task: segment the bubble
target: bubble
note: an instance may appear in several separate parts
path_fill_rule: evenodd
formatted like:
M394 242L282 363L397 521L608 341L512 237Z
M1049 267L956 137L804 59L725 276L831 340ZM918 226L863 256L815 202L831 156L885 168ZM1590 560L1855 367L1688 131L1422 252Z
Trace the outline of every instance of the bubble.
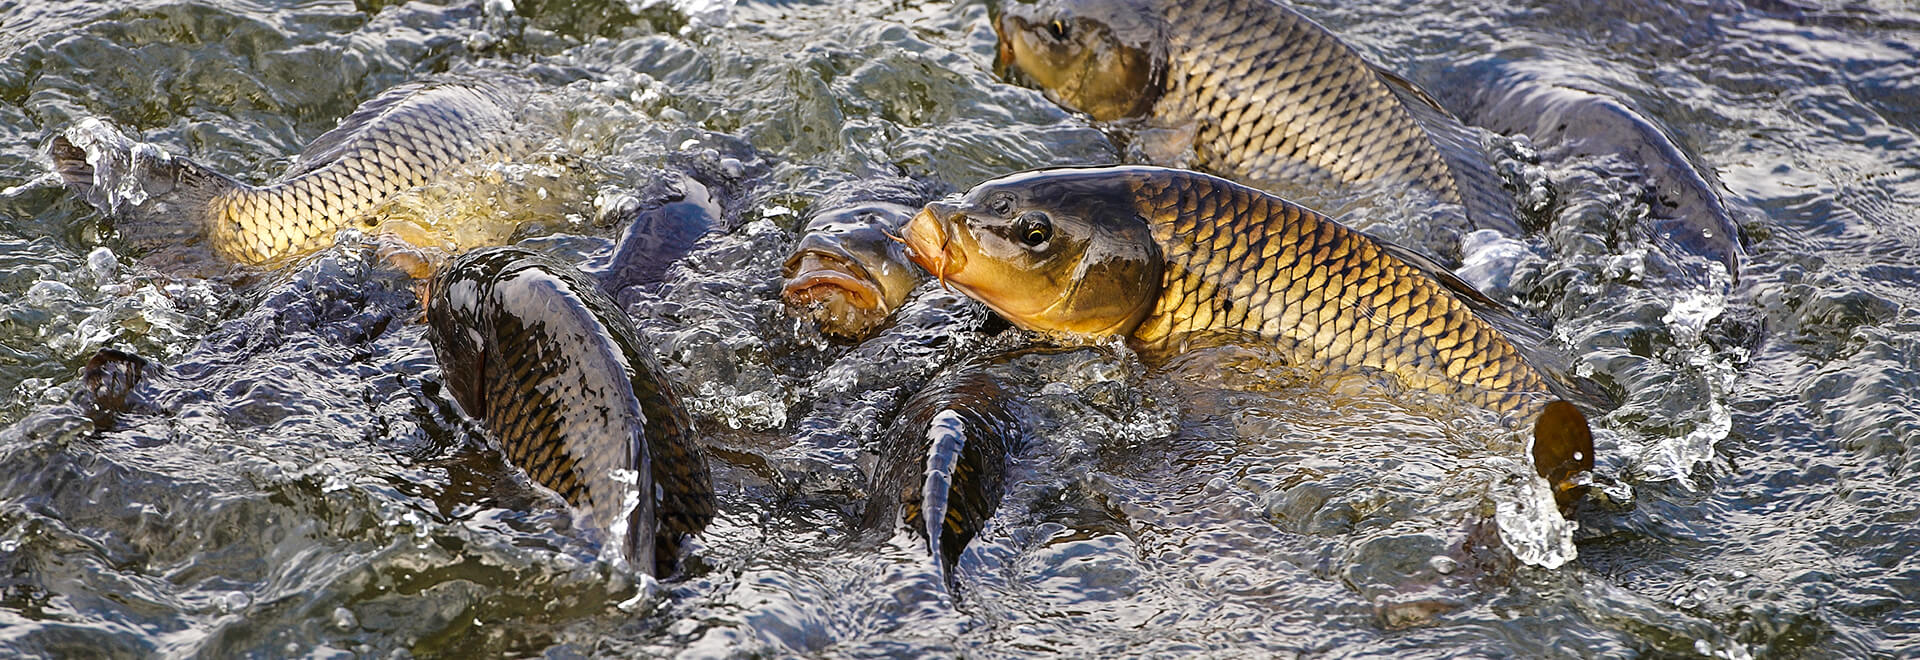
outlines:
M358 620L352 611L343 606L336 607L332 614L332 624L334 628L343 631L351 631L355 629L359 626Z
M99 246L90 251L87 257L87 266L96 283L103 285L112 281L119 274L119 263L112 250L104 246Z
M240 612L251 604L251 598L248 594L238 591L232 591L217 599L217 605L221 613L227 614Z

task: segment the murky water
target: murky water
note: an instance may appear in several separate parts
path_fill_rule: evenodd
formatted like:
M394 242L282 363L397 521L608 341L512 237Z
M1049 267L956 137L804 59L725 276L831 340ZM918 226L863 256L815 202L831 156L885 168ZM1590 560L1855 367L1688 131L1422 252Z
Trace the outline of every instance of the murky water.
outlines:
M1750 252L1736 282L1642 231L1650 190L1623 162L1574 158L1507 139L1505 170L1537 203L1545 228L1514 242L1466 243L1476 279L1553 328L1553 350L1620 396L1622 407L1596 421L1603 485L1576 517L1573 560L1553 570L1518 563L1495 528L1513 432L1441 402L1404 400L1368 384L1265 367L1256 350L1219 348L1150 367L1118 346L1022 356L995 366L1035 436L1014 462L1005 502L959 563L950 592L911 545L857 528L868 455L900 401L956 357L996 350L981 310L929 285L886 334L859 346L832 345L786 316L778 301L778 270L810 198L845 179L902 172L963 187L1016 168L1116 162L1122 155L1096 127L989 73L994 40L982 4L641 2L0 2L0 447L0 645L8 655L933 654L1091 654L1850 657L1919 654L1920 363L1920 14L1900 3L1638 2L1587 4L1306 3L1299 6L1382 63L1452 99L1506 71L1540 72L1599 86L1660 121L1741 211ZM506 171L493 203L457 207L451 220L533 221L516 239L589 262L609 249L605 210L675 167L720 163L738 190L726 233L703 240L660 288L626 297L715 450L720 512L681 577L657 584L596 562L596 539L500 463L444 394L408 282L354 236L283 271L240 280L175 278L141 263L90 208L55 185L41 150L52 133L89 116L248 180L265 181L355 105L395 84L439 73L510 73L536 82L543 144L567 170ZM78 368L102 346L134 351L162 366L134 410L102 433L72 401ZM1415 213L1357 201L1369 228L1407 243L1419 238Z

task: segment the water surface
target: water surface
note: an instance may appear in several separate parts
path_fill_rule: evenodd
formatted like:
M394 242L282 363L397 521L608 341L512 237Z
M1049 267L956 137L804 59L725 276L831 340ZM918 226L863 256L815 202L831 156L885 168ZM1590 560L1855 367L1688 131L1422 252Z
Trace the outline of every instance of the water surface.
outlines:
M1096 126L990 74L993 40L983 4L852 2L60 2L0 2L0 344L0 639L8 655L873 655L1562 656L1885 657L1920 654L1920 495L1920 155L1920 14L1900 3L1679 2L1298 4L1374 59L1447 97L1509 70L1554 75L1609 92L1658 122L1724 189L1749 243L1738 280L1646 236L1651 189L1629 162L1564 157L1517 136L1491 138L1540 228L1517 242L1468 243L1481 282L1553 331L1548 347L1623 402L1597 419L1601 486L1576 516L1569 562L1550 570L1518 561L1496 528L1515 432L1458 406L1398 396L1364 380L1275 369L1254 349L1213 349L1152 366L1117 345L1018 357L998 365L1035 437L1014 461L1005 503L960 561L950 591L910 544L858 529L865 468L898 403L953 359L1000 348L979 308L929 285L902 311L897 327L860 347L828 343L780 309L777 274L811 197L846 179L904 173L962 188L1017 168L1118 162L1124 155ZM400 82L449 73L531 79L543 149L566 170L506 170L489 200L449 205L447 221L527 222L511 239L588 262L608 251L607 210L675 167L718 165L739 195L723 234L708 238L630 306L713 447L721 512L678 577L654 584L597 561L597 538L505 465L443 392L409 284L357 236L274 274L211 280L175 277L143 263L96 212L58 187L41 149L52 134L90 116L249 181L265 182L357 104ZM103 432L75 405L76 370L103 346L136 352L161 365L136 408ZM1419 242L1419 213L1357 199L1350 220L1402 242Z

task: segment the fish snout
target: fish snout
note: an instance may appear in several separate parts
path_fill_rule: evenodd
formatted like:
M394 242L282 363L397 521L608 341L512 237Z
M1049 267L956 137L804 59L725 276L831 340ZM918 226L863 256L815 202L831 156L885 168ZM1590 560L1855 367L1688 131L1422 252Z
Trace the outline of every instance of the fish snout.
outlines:
M1003 11L992 22L997 38L996 53L993 69L994 76L1006 81L1014 71L1014 63L1016 56L1012 40L1020 35L1030 26L1025 19L1012 13Z
M800 308L838 296L846 304L863 309L875 309L883 306L880 286L865 267L845 254L826 250L810 250L797 253L789 260L782 288L782 299L791 307Z
M799 256L794 273L783 283L781 296L788 309L794 316L812 319L825 334L856 340L866 336L889 316L892 310L879 285L856 263L827 252L808 252Z
M960 219L964 212L956 205L945 202L933 202L928 204L906 224L904 235L909 259L928 272L934 274L945 285L946 274L959 271L965 262L965 256L952 248L952 232L958 231Z

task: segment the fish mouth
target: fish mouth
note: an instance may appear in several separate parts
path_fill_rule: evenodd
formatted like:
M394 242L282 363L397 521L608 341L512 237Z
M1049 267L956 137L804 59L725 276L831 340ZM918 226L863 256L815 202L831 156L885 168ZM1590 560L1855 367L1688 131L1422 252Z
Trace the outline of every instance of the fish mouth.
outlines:
M880 326L890 315L881 288L858 262L831 252L809 250L799 253L789 260L788 270L797 274L788 278L782 288L782 299L795 316L812 319L824 334L855 340L861 339Z
M1016 55L1010 36L1014 34L1015 27L1011 22L1021 19L1008 13L1002 13L992 24L996 34L996 55L993 67L993 72L995 76L1004 80L1008 79L1013 70L1013 66Z
M854 261L832 253L816 251L798 253L792 261L789 270L795 273L783 284L781 296L788 304L797 307L826 302L837 295L847 304L860 309L876 309L881 307L881 291L865 267Z
M957 272L965 266L965 257L950 248L952 235L942 226L946 224L935 212L944 204L934 203L928 205L907 223L902 241L907 247L909 259L930 273L934 274L944 289L951 291L947 278L948 272ZM947 213L950 219L957 210Z

